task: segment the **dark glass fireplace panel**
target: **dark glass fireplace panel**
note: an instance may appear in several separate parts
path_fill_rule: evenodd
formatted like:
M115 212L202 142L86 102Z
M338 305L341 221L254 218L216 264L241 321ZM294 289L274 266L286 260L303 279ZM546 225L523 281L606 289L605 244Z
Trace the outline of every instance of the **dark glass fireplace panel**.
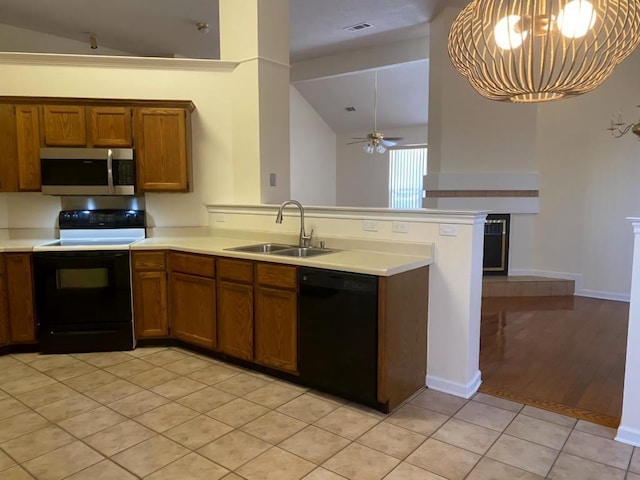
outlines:
M510 218L510 214L489 214L485 223L484 240L483 275L507 275L508 271Z

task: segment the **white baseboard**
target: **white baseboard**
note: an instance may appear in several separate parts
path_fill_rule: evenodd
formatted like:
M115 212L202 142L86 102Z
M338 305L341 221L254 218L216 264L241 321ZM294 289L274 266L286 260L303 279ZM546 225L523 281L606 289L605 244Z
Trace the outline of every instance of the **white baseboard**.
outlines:
M450 394L467 399L474 395L478 390L481 383L481 372L478 370L470 382L466 384L455 382L430 375L427 375L426 382L427 387L439 391Z
M565 272L547 271L528 269L513 269L508 272L509 275L516 276L536 276L569 280L574 280L575 284L575 292L582 291L583 285L583 274L578 274Z
M607 300L621 301L624 302L630 302L630 294L619 294L606 292L602 292L590 290L583 289L574 295Z
M583 287L583 275L579 274L562 272L543 271L528 269L513 269L508 272L509 275L514 276L538 276L552 278L574 280L575 284L575 295L579 296L609 300L628 302L630 301L630 294L624 294L608 292L604 292L585 289Z
M622 426L622 425L617 429L617 434L615 438L616 441L635 446L640 448L640 430L628 427Z

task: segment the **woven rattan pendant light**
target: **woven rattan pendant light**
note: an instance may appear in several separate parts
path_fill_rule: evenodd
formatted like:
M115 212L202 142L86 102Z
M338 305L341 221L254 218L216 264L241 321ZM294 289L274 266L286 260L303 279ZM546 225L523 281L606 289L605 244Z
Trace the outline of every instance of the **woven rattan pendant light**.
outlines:
M607 79L616 65L626 58L640 43L640 0L473 0L458 16L452 25L449 35L448 50L454 66L482 96L494 100L520 102L543 102L578 95L591 91Z

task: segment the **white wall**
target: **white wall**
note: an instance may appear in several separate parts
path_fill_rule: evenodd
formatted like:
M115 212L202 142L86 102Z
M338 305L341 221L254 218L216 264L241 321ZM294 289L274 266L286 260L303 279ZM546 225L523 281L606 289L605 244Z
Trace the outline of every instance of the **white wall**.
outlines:
M640 174L640 144L633 134L615 140L606 130L612 114L622 108L626 122L638 122L638 81L640 77L640 50L636 52L617 68L610 79L592 93L569 100L542 105L538 109L536 158L541 177L540 200L540 213L535 219L534 265L536 269L575 273L583 275L584 294L629 299L633 240L626 217L640 215L640 191L637 185Z
M365 137L368 132L359 132L352 134L341 134L337 136L336 155L336 175L337 179L336 204L342 206L374 207L387 208L389 203L389 152L369 154L363 151L364 143L348 144L354 141L353 137ZM385 130L384 135L388 137L404 137L404 144L425 144L427 140L427 125Z
M290 85L290 141L291 163L291 198L296 199L306 205L322 205L331 206L336 204L336 134L311 106L295 87Z
M86 55L132 55L129 53L107 48L101 46L98 38L98 48L94 50L90 48L89 40L83 42L26 29L20 28L10 25L4 24L0 24L0 51L9 52L28 52L51 53L81 54Z
M560 276L577 280L578 293L612 299L628 299L630 287L632 244L625 218L639 214L640 195L636 183L640 175L640 148L636 138L613 139L606 130L611 114L622 108L628 121L637 121L637 79L640 75L640 51L636 52L617 68L606 83L591 93L574 98L541 104L521 105L488 101L477 94L463 77L454 70L446 52L446 36L457 9L447 9L431 25L431 53L429 155L429 173L466 173L480 176L489 173L539 174L539 214L514 216L512 234L511 269L523 273ZM470 200L456 199L455 208L479 208ZM441 208L444 201L432 202L428 206Z
M21 96L54 96L100 98L171 99L192 100L197 108L192 116L192 144L194 192L186 194L146 194L146 206L153 226L202 226L207 224L206 202L234 202L233 160L232 141L235 132L231 129L232 107L229 92L234 89L231 68L226 62L176 59L154 59L102 57L44 56L25 54L0 54L2 95ZM36 204L46 204L44 211L52 211L57 198L33 193L26 197L19 194L7 194L9 211L9 227L44 227L41 208L31 208ZM23 208L22 200L28 201Z

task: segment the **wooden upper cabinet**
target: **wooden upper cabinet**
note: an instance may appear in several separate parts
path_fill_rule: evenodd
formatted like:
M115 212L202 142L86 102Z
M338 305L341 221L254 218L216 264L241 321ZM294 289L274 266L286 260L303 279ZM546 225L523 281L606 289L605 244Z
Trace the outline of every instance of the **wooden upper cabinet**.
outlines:
M190 161L190 119L188 110L180 108L137 108L134 114L134 141L136 150L137 188L139 192L185 192L189 190Z
M98 147L130 147L133 145L132 138L132 109L124 107L88 107L87 117L89 128L88 145Z
M41 191L40 145L40 134L39 111L38 106L27 106L17 105L15 109L17 148L18 186L18 191Z
M17 136L16 127L16 119L15 106L8 104L0 104L0 192L14 192L18 190Z
M86 123L85 108L78 106L56 105L54 106L43 106L44 130L44 144L47 146L87 146Z

